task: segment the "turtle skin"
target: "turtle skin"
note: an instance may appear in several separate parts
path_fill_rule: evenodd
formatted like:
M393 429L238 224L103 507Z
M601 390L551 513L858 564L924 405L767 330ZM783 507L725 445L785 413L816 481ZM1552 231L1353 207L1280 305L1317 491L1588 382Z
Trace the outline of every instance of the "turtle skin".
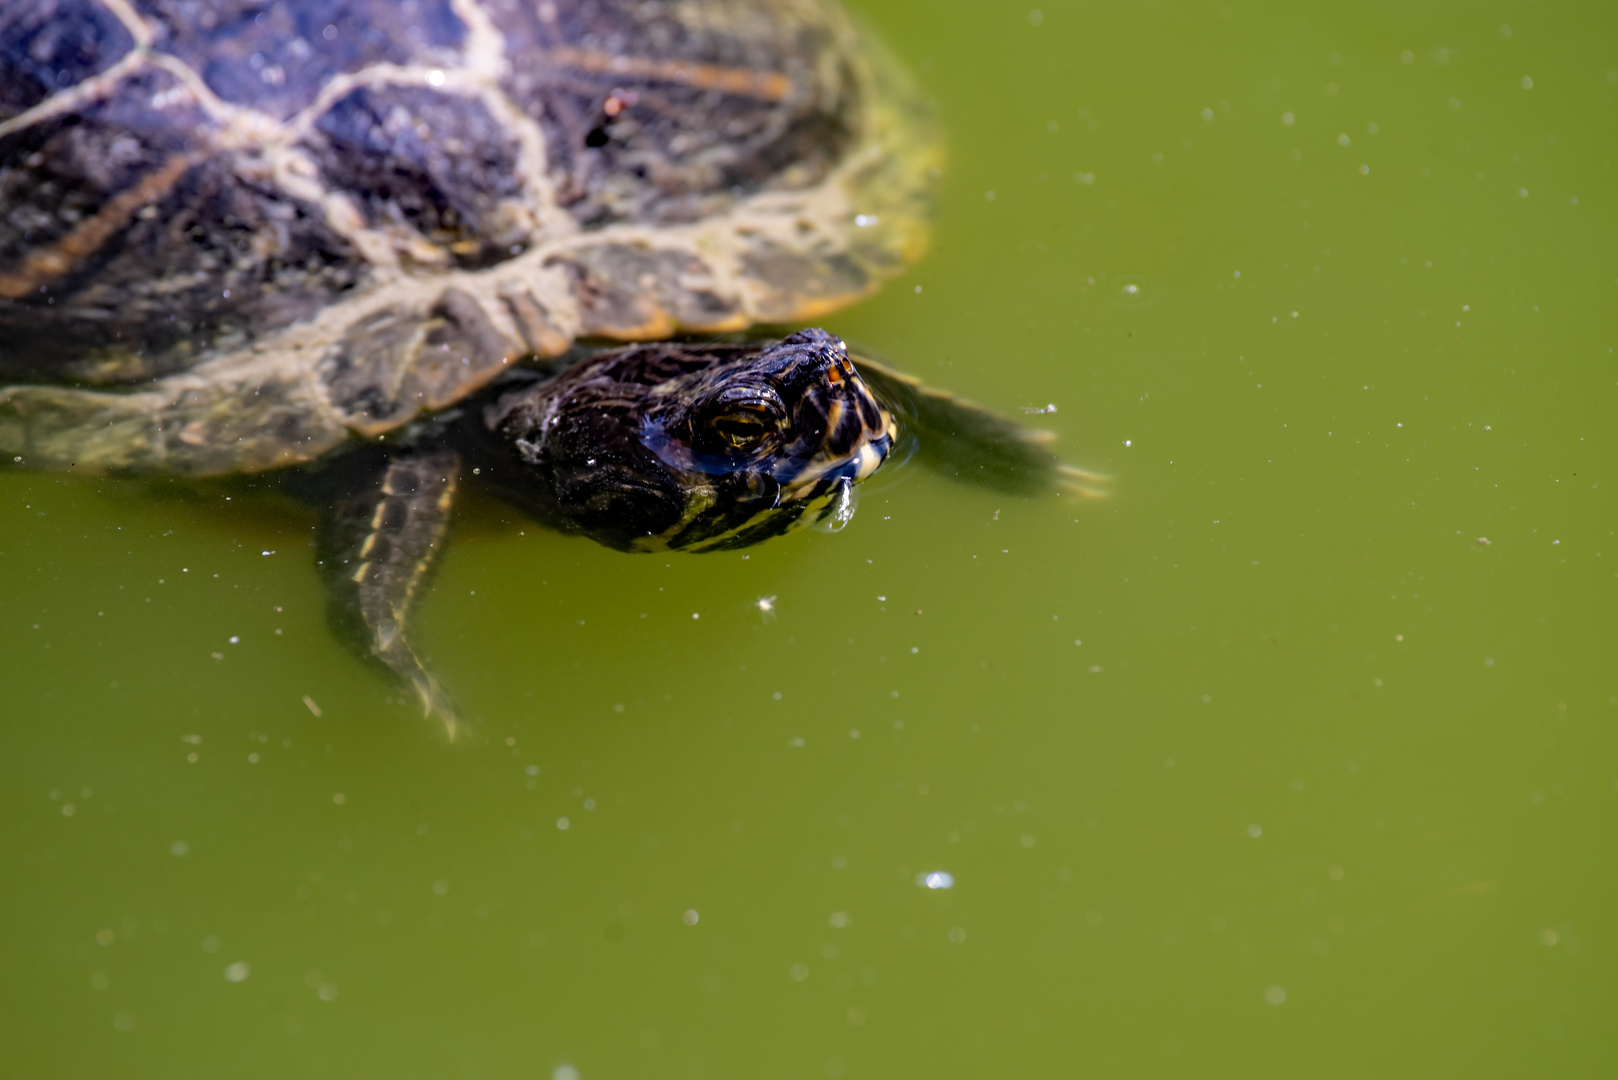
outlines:
M703 4L585 0L7 0L0 18L0 452L32 468L226 475L312 461L354 434L374 437L464 398L521 358L559 356L579 337L638 341L809 320L866 294L921 254L940 149L930 111L897 65L833 3L812 0L704 0Z

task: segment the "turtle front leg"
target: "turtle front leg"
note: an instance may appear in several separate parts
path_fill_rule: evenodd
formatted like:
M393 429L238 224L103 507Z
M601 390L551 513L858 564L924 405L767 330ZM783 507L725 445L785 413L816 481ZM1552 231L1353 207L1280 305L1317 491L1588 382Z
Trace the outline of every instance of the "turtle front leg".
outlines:
M416 652L408 634L410 616L443 546L460 470L460 456L451 449L362 452L335 464L320 480L322 494L317 546L321 569L327 585L330 615L339 632L365 655L383 664L418 693L426 716L439 715L453 740L461 724L451 700Z
M854 359L860 374L917 438L919 460L954 480L1017 494L1036 495L1062 491L1090 498L1104 498L1109 477L1064 463L1051 448L1056 436L1050 431L1028 428L989 409L923 383L861 355Z

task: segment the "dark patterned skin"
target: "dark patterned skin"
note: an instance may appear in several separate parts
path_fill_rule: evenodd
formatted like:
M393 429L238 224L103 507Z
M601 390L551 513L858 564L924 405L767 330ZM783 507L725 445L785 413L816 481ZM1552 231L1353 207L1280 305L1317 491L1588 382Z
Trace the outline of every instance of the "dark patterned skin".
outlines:
M708 551L748 546L823 516L886 459L898 435L897 424L856 371L840 338L811 328L770 343L726 344L656 343L617 349L577 364L550 382L504 394L483 413L483 474L509 498L552 526L625 551L679 550Z

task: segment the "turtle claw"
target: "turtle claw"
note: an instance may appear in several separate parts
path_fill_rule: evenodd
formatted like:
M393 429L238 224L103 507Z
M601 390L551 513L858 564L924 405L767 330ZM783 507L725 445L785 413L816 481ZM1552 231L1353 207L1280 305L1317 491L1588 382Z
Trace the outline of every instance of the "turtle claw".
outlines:
M1055 485L1059 493L1067 493L1090 499L1103 499L1111 497L1110 491L1100 486L1111 479L1109 475L1101 474L1063 463L1055 466Z
M1066 478L1094 483L1105 483L1110 481L1114 478L1109 474L1103 474L1064 463L1057 466L1057 471Z
M424 719L436 716L444 723L448 740L453 743L465 725L456 706L437 679L425 671L418 671L411 677L411 682L422 701L424 712Z

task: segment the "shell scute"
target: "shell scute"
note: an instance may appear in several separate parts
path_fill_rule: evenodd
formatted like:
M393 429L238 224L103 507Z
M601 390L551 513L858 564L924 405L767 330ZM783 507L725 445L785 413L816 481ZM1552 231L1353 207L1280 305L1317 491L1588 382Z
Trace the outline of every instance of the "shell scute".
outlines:
M830 170L851 141L859 95L851 72L837 61L824 8L807 4L644 4L634 0L600 0L584 3L490 0L485 6L505 40L507 67L502 83L512 99L544 128L550 172L559 200L585 228L629 221L663 224L702 220L747 195L770 186L813 184Z
M377 434L393 429L421 411L445 407L464 396L469 390L490 380L525 351L493 323L479 301L462 289L447 287L425 312L403 305L382 309L353 324L320 362L317 373L331 406L349 425L363 434Z
M261 0L136 0L135 6L154 30L153 47L186 62L223 101L248 106L283 120L311 105L331 77L377 64L455 63L468 30L447 0L281 0L266 4Z
M573 276L580 309L581 333L625 340L651 340L670 335L677 330L714 331L739 328L750 322L737 297L722 294L711 267L695 252L626 244L601 244L581 249L558 262Z
M39 104L47 97L106 70L132 49L136 41L125 26L107 9L93 0L6 0L0 7L0 122Z
M54 377L94 383L143 379L188 366L201 354L307 317L356 280L359 268L343 238L326 226L320 209L289 197L237 162L234 154L206 152L217 126L177 77L161 69L136 72L74 113L46 120L0 139L0 326L12 346L0 353L0 378Z
M327 183L361 206L369 228L401 230L422 237L442 254L442 264L474 267L502 261L525 249L536 224L526 200L518 137L494 117L482 101L419 86L380 85L358 88L321 114L306 142Z

